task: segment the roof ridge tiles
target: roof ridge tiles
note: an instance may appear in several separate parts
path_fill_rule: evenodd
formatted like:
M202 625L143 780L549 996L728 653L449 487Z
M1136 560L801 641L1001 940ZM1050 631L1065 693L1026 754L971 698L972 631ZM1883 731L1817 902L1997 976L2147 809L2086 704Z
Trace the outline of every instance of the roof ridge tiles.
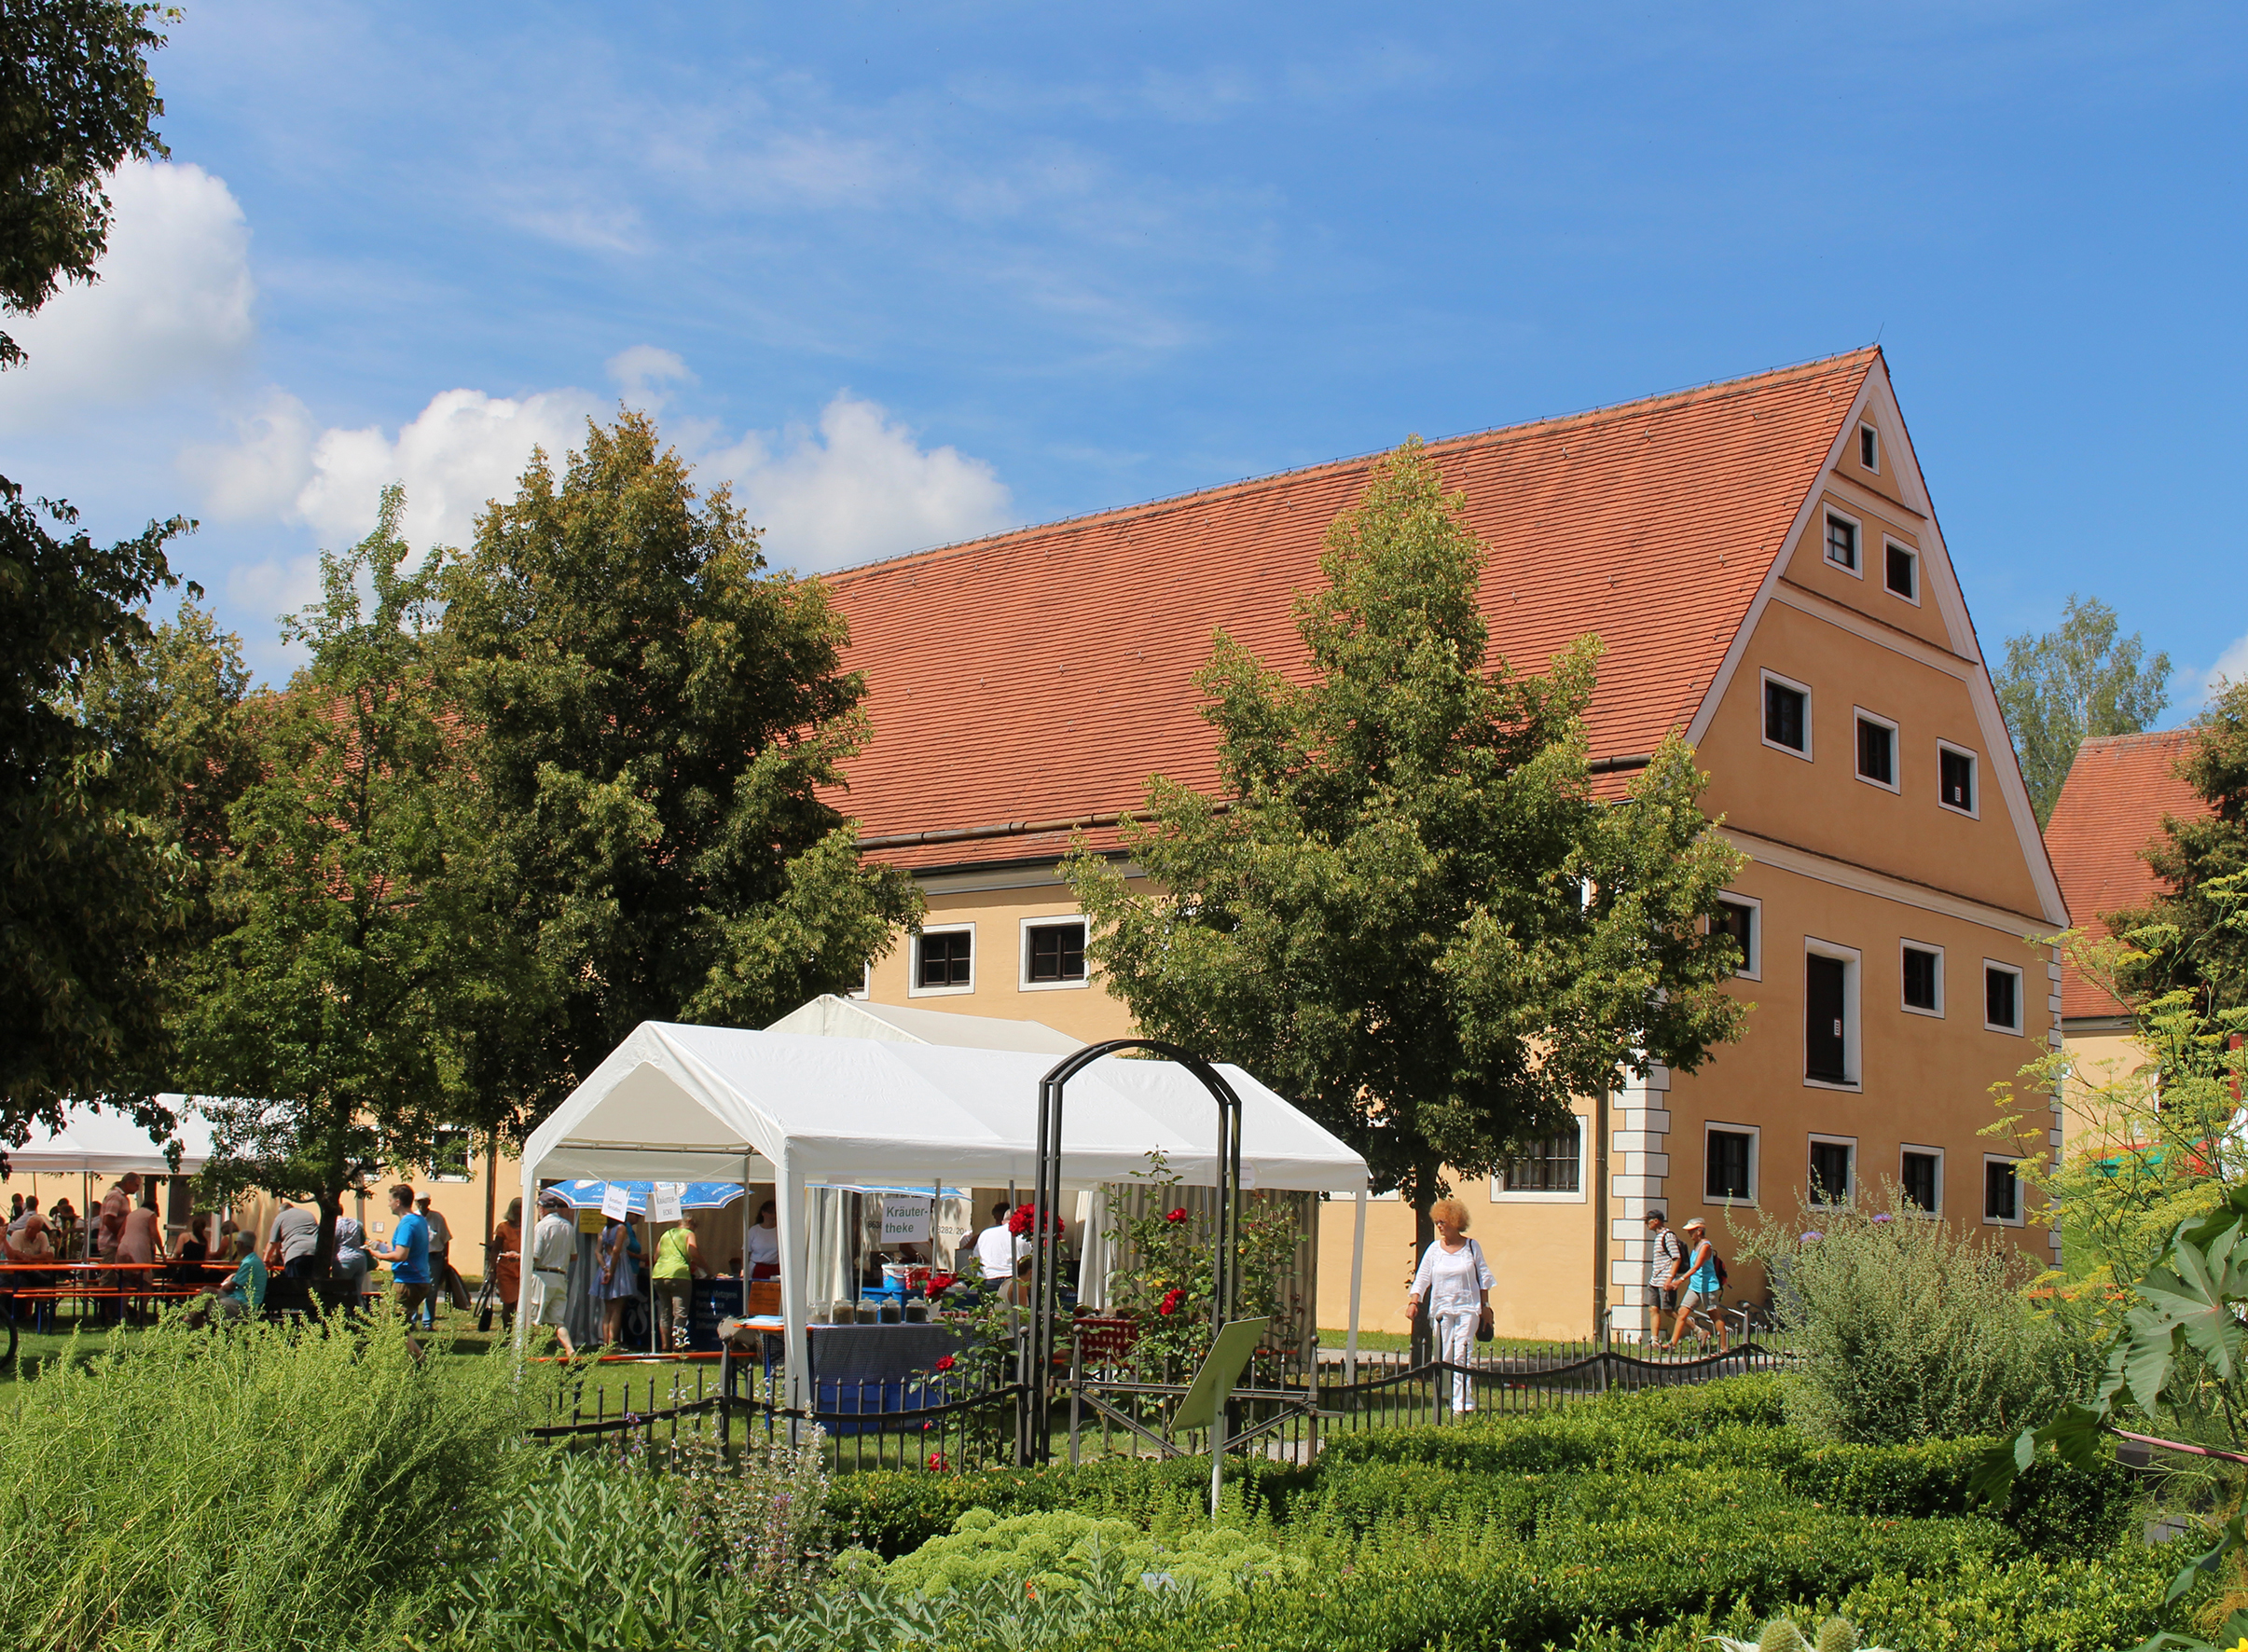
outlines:
M1393 449L1380 448L1070 516L1021 525L981 536L918 548L812 576L836 583L916 562L938 560L1060 530L1078 530L1106 523L1122 524L1201 506L1330 473L1341 473L1371 463ZM1879 359L1880 346L1870 345L1730 379L1707 381L1622 402L1435 438L1423 444L1429 453L1441 453L1523 440L1569 428L1584 428L1681 406L1741 395L1830 372L1842 375Z

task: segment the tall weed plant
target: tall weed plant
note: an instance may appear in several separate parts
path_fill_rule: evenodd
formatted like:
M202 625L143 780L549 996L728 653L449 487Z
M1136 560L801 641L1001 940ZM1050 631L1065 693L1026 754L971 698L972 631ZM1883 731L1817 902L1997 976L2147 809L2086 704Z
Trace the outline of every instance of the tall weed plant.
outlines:
M0 1411L0 1643L47 1650L161 1645L169 1652L332 1646L389 1639L378 1623L407 1616L441 1584L462 1539L510 1503L536 1456L517 1444L547 1380L502 1358L443 1358L410 1345L403 1322L388 1315L367 1321L190 1328L177 1315L129 1341L114 1336L100 1354L55 1361L18 1385Z
M2090 1372L2091 1346L2073 1321L2034 1309L2026 1292L2040 1270L2012 1247L1962 1233L1946 1221L1924 1215L1892 1195L1884 1210L1804 1208L1793 1226L1768 1220L1742 1246L1742 1255L1765 1260L1783 1325L1808 1359L1800 1381L1786 1393L1788 1420L1814 1438L1871 1444L2008 1433L2041 1422L2079 1393Z

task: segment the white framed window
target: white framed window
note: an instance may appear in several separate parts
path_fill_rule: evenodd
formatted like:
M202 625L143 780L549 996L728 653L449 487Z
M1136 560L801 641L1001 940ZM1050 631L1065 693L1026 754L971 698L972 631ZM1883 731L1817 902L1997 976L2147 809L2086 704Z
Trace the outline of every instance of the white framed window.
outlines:
M1880 445L1878 432L1869 424L1861 424L1858 434L1860 463L1868 471L1880 474Z
M1892 595L1917 606L1921 604L1919 554L1910 547L1892 540L1884 542L1884 588Z
M1084 989L1089 984L1084 956L1086 929L1083 918L1065 915L1023 918L1020 922L1018 988L1024 991Z
M1805 1012L1804 1082L1807 1087L1860 1091L1860 953L1857 949L1807 936L1804 943L1804 998Z
M1899 1192L1902 1202L1909 1206L1929 1216L1938 1215L1942 1209L1944 1149L1938 1147L1907 1143L1900 1148L1899 1171Z
M1491 1182L1492 1203L1584 1203L1587 1180L1584 1163L1586 1131L1581 1116L1568 1129L1521 1145Z
M1855 772L1859 779L1896 794L1899 790L1899 744L1898 726L1895 721L1859 708L1854 708L1855 732Z
M1989 1030L2021 1036L2024 1023L2023 999L2024 973L2020 968L1986 958L1984 964L1984 1026Z
M873 971L873 961L870 959L863 965L862 982L859 988L846 996L856 1001L865 1001L871 998Z
M1984 1160L1983 1219L1986 1224L2019 1227L2024 1225L2022 1191L2015 1159L2005 1155L1984 1154Z
M1712 922L1713 929L1731 935L1741 952L1743 962L1735 974L1742 979L1760 980L1762 926L1760 899L1730 891L1720 893L1717 912Z
M964 996L974 991L975 923L929 925L912 939L908 997Z
M1394 1188L1385 1191L1370 1191L1367 1196L1370 1202L1401 1202L1401 1191Z
M1907 938L1900 943L1900 987L1901 1008L1907 1012L1940 1018L1944 1016L1944 947Z
M1832 1208L1851 1205L1856 1193L1855 1173L1856 1137L1813 1134L1809 1137L1807 1199L1814 1205Z
M1974 750L1938 739L1938 802L1941 806L1972 819L1979 819L1979 756Z
M434 1129L427 1168L432 1182L461 1183L473 1180L471 1161L473 1145L470 1131L464 1126L444 1125Z
M1704 1202L1714 1206L1752 1206L1756 1204L1760 1154L1760 1128L1712 1121L1704 1123Z
M1770 748L1810 760L1813 755L1812 740L1811 689L1806 685L1765 669L1761 674L1763 743Z
M1829 507L1825 516L1824 543L1825 558L1827 564L1862 580L1862 525L1857 519Z

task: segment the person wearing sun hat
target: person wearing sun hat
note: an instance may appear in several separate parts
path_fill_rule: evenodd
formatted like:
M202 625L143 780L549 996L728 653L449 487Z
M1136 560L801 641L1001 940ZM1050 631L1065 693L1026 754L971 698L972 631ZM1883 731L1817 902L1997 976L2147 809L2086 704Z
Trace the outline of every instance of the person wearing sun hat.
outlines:
M537 1203L542 1214L534 1229L530 1260L531 1265L530 1325L553 1327L565 1355L574 1356L576 1350L566 1327L569 1265L575 1249L575 1223L567 1213L571 1210L569 1199L551 1188L539 1195Z
M1721 1353L1729 1351L1729 1334L1720 1311L1719 1295L1721 1287L1715 1249L1707 1236L1704 1219L1695 1216L1682 1225L1688 1251L1672 1275L1671 1286L1680 1289L1669 1348L1676 1349L1687 1329L1699 1316L1715 1322Z

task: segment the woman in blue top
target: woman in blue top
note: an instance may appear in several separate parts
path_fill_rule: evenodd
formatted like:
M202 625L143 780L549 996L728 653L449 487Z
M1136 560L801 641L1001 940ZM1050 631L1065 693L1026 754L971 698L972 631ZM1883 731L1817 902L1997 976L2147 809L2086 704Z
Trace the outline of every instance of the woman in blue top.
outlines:
M1729 1351L1729 1333L1722 1315L1720 1298L1721 1287L1715 1248L1707 1237L1703 1218L1689 1218L1682 1227L1689 1248L1671 1278L1674 1285L1682 1285L1669 1348L1676 1349L1689 1325L1698 1319L1706 1324L1714 1320L1721 1352Z
M611 1223L603 1231L599 1253L601 1259L601 1281L598 1294L604 1300L603 1342L613 1345L618 1342L625 1303L639 1295L638 1236L632 1230L639 1219L638 1213L628 1211L624 1220Z

